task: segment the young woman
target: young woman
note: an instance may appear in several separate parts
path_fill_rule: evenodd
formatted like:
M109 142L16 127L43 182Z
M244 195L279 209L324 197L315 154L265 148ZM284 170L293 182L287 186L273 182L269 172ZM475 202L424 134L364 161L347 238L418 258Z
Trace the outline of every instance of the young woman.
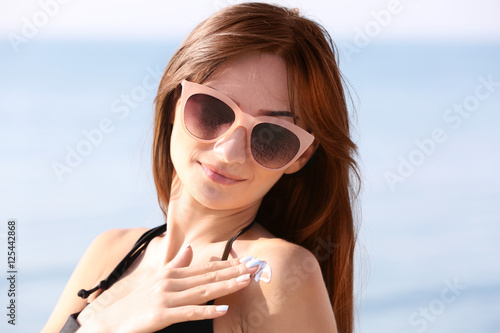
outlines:
M153 167L159 202L165 214L166 224L150 230L144 228L109 230L95 239L76 268L43 332L50 332L87 332L353 332L353 257L355 234L351 205L354 198L353 179L358 179L355 159L356 145L350 140L348 115L342 79L336 63L333 45L327 32L317 24L299 15L298 11L261 3L245 3L223 9L202 23L189 35L168 64L159 87L154 124Z

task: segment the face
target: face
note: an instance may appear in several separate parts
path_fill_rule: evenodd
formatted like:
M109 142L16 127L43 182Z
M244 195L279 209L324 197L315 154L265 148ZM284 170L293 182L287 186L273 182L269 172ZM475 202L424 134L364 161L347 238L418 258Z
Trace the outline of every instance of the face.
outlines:
M180 185L182 195L189 195L203 205L213 209L236 209L259 204L263 197L284 173L295 170L300 161L295 162L285 169L279 171L262 168L254 160L249 149L247 128L243 125L234 126L217 139L209 142L200 142L187 133L182 122L182 106L180 100L176 107L174 123L171 139L171 158L176 171L176 185ZM280 57L267 54L252 53L226 61L202 84L230 98L242 112L254 117L266 116L279 121L293 122L289 104L286 67Z

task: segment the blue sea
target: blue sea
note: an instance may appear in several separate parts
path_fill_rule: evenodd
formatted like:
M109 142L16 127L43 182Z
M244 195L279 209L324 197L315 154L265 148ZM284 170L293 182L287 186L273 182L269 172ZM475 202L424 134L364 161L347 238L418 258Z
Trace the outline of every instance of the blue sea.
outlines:
M500 44L447 42L380 42L376 40L350 54L348 41L339 41L340 66L351 88L354 137L359 146L363 185L359 201L359 239L356 258L357 331L395 333L500 332L500 134ZM92 239L104 230L122 227L155 226L162 223L150 170L152 105L159 78L179 40L140 42L45 40L41 38L29 42L16 53L5 39L0 40L0 222L1 247L0 332L39 332L47 320L74 268ZM16 326L8 324L7 221L16 219Z

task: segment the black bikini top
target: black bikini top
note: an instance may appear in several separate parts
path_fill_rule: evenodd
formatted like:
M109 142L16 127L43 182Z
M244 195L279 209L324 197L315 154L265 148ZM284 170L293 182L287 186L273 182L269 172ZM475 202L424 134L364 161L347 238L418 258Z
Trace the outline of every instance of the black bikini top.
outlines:
M110 274L95 287L89 290L85 290L83 289L78 292L78 296L84 299L99 289L105 290L111 287L125 272L144 250L152 239L162 234L166 231L166 224L164 224L147 231L137 241L129 252L120 262ZM213 332L213 319L208 319L206 320L191 321L174 324L154 333L181 332ZM221 260L227 260L233 244L234 240L242 234L251 228L255 221L255 220L241 230L233 237L227 241ZM79 313L71 315L66 324L68 325L70 320L75 320ZM215 300L211 300L207 304L213 304ZM64 332L64 329L60 332Z

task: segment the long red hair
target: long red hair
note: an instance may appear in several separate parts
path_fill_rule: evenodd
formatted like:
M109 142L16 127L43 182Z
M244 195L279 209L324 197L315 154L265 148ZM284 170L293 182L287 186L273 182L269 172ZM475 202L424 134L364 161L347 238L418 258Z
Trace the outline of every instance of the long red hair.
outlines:
M201 83L225 60L248 52L257 51L279 55L287 65L290 103L293 112L299 112L308 130L313 132L319 147L307 164L299 172L283 176L263 199L257 218L260 224L276 236L302 246L314 253L320 264L335 316L339 331L343 333L353 333L353 258L356 239L356 227L354 221L353 203L359 190L359 174L355 159L357 148L351 139L349 117L343 78L338 68L336 50L328 32L318 24L299 15L297 10L261 3L244 3L222 9L196 27L172 57L163 75L155 102L154 136L153 141L153 172L160 205L165 213L168 206L174 170L170 156L171 117L179 94L178 86L184 79Z

